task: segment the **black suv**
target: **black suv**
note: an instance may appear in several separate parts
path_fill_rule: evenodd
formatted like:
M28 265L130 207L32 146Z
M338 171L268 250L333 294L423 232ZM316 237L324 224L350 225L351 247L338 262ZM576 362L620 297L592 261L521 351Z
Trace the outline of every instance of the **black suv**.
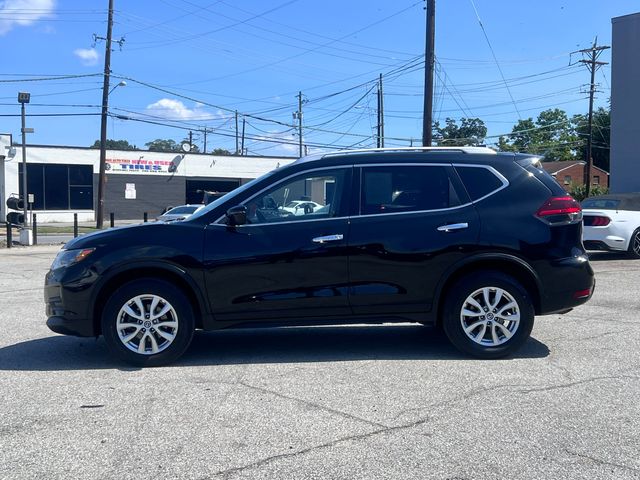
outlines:
M498 154L487 148L420 148L342 152L306 157L246 184L209 204L186 221L150 223L108 230L70 240L56 258L44 281L49 328L58 333L85 336L103 335L112 352L129 363L141 366L161 365L175 360L187 349L196 328L208 330L246 326L374 323L408 321L441 326L452 343L463 352L482 358L500 358L520 346L530 335L535 315L565 312L587 301L594 291L594 274L581 243L581 208L540 166L540 159L529 155ZM309 205L303 209L287 208L295 200Z

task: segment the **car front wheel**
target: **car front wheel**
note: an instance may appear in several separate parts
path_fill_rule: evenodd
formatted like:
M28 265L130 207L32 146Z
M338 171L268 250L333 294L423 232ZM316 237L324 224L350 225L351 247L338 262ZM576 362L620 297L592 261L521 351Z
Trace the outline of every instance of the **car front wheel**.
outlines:
M528 292L513 278L499 272L486 271L472 274L459 280L450 290L445 302L442 321L446 335L459 350L479 358L499 358L510 354L524 343L530 335L534 321L534 308Z
M109 348L117 357L134 366L159 366L174 362L188 347L192 338L195 324L193 310L187 298L179 289L164 281L149 278L132 281L117 289L107 301L102 318L102 332Z

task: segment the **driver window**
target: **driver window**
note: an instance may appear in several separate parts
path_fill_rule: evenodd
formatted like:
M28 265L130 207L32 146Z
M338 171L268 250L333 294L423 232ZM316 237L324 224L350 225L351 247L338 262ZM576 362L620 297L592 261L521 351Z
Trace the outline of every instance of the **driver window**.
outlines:
M334 217L339 210L339 203L343 187L345 174L345 170L323 170L300 175L285 181L249 200L244 204L247 208L247 224L258 224L316 219Z

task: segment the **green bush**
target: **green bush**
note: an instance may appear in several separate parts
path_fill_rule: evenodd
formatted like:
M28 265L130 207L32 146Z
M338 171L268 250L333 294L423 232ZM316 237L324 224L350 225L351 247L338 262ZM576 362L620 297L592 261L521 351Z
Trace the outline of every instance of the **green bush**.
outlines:
M575 199L580 202L586 198L586 188L584 184L574 184L572 183L569 190L570 195ZM598 185L592 185L590 189L589 196L594 196L603 195L608 193L608 188Z

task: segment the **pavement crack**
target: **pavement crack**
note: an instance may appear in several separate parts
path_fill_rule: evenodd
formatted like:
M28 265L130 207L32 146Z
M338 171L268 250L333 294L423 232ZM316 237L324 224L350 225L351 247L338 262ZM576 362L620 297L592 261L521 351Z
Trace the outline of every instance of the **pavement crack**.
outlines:
M321 410L349 419L364 423L371 426L385 428L389 426L350 414L349 413L334 409L318 403L308 401L297 397L289 396L273 390L253 385L241 381L237 383L247 388L252 389L281 398L297 402L310 407Z
M381 428L370 432L343 437L324 443L316 445L292 452L273 455L249 464L216 472L213 476L224 478L229 478L236 474L266 465L279 460L301 456L314 451L329 448L342 443L354 441L358 441L380 435L416 427L426 423L429 419L425 418L403 425Z
M634 472L639 472L640 470L636 468L604 460L585 454L577 452L572 451L567 449L563 449L567 454L587 460L594 463L598 465L609 466Z
M547 391L555 390L559 389L570 388L592 382L600 381L605 380L618 380L627 379L638 380L640 377L629 375L620 375L618 376L608 376L594 377L585 379L578 381L561 384L528 389L524 390L520 390L521 393L529 393Z
M402 410L393 417L393 420L396 420L403 415L413 412L428 409L433 409L447 406L460 401L465 401L477 396L494 391L504 389L521 387L526 385L520 384L508 384L506 385L496 385L488 387L483 387L473 390L462 395L424 406L411 408Z

